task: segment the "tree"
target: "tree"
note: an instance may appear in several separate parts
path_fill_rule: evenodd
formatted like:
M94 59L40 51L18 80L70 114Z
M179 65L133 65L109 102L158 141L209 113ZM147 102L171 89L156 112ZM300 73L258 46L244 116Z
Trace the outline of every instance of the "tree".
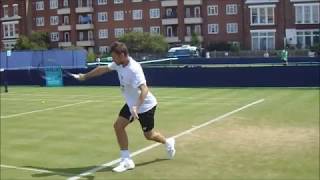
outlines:
M191 45L194 46L198 46L199 48L200 44L200 40L197 34L198 33L193 32L192 34L191 41Z
M121 37L119 40L120 41L126 44L130 52L139 52L158 53L164 52L168 49L168 44L165 40L163 36L159 35L151 35L150 33L134 32L130 32Z
M33 32L30 37L26 36L20 36L15 46L15 49L20 50L47 50L49 47L50 41L48 33L40 32Z

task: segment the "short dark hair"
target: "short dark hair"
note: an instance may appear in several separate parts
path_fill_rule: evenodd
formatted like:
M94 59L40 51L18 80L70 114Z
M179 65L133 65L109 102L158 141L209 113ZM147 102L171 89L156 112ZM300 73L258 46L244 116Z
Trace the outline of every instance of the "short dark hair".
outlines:
M127 47L124 43L116 41L111 44L110 53L112 53L113 52L117 54L121 54L122 53L126 56L128 55L128 51Z

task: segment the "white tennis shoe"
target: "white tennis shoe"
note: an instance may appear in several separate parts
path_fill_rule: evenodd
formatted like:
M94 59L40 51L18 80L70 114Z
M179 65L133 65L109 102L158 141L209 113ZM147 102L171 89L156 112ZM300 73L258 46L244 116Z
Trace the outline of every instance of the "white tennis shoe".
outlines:
M119 173L124 172L128 170L134 169L135 167L135 165L132 159L126 159L128 158L124 159L120 162L118 166L114 168L113 169L114 172L118 172Z
M166 148L168 156L169 159L173 159L173 156L174 158L176 152L175 147L175 140L174 138L170 138L166 140Z

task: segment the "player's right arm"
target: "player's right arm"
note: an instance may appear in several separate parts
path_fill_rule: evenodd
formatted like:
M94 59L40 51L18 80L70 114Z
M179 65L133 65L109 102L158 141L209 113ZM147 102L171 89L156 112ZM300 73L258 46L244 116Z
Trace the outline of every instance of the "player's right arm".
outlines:
M76 79L82 81L87 80L94 77L103 75L104 74L113 70L107 66L100 66L96 67L96 68L92 70L87 73L83 74L73 74L72 76Z

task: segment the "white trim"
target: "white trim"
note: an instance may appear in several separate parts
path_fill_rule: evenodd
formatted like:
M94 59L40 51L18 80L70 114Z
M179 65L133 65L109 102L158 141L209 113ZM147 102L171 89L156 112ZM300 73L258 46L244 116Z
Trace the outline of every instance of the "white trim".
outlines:
M266 8L271 7L275 8L277 6L274 4L267 4L265 5L251 5L247 7L252 8Z
M320 0L290 0L290 2L302 2L315 1L316 2Z
M18 6L18 4L14 4L11 6Z
M316 5L320 5L320 3L295 3L294 6L309 6Z
M245 4L256 4L261 3L259 4L264 3L276 3L280 1L278 0L246 0Z
M276 32L276 29L261 29L257 30L250 30L250 33L261 32Z
M4 5L1 7L5 8L3 7L8 7L8 5Z
M297 33L298 32L315 32L316 30L316 32L320 30L318 29L295 29Z
M19 24L19 21L5 21L7 22L2 22L2 24Z
M217 121L222 120L227 117L238 112L243 110L249 107L260 103L264 101L264 99L261 99L254 102L248 104L239 108L224 114L220 116L206 122L197 126L192 127L192 128L182 132L176 135L171 137L172 138L178 138L184 135L189 134L194 131L211 124ZM119 162L120 162L120 158L109 162L105 163L94 168L84 172L76 176L71 177L66 180L77 180L83 177L88 176L98 171L107 168L105 167L109 167ZM160 143L155 143L151 145L136 151L130 154L131 157L133 157L149 150L161 145Z

